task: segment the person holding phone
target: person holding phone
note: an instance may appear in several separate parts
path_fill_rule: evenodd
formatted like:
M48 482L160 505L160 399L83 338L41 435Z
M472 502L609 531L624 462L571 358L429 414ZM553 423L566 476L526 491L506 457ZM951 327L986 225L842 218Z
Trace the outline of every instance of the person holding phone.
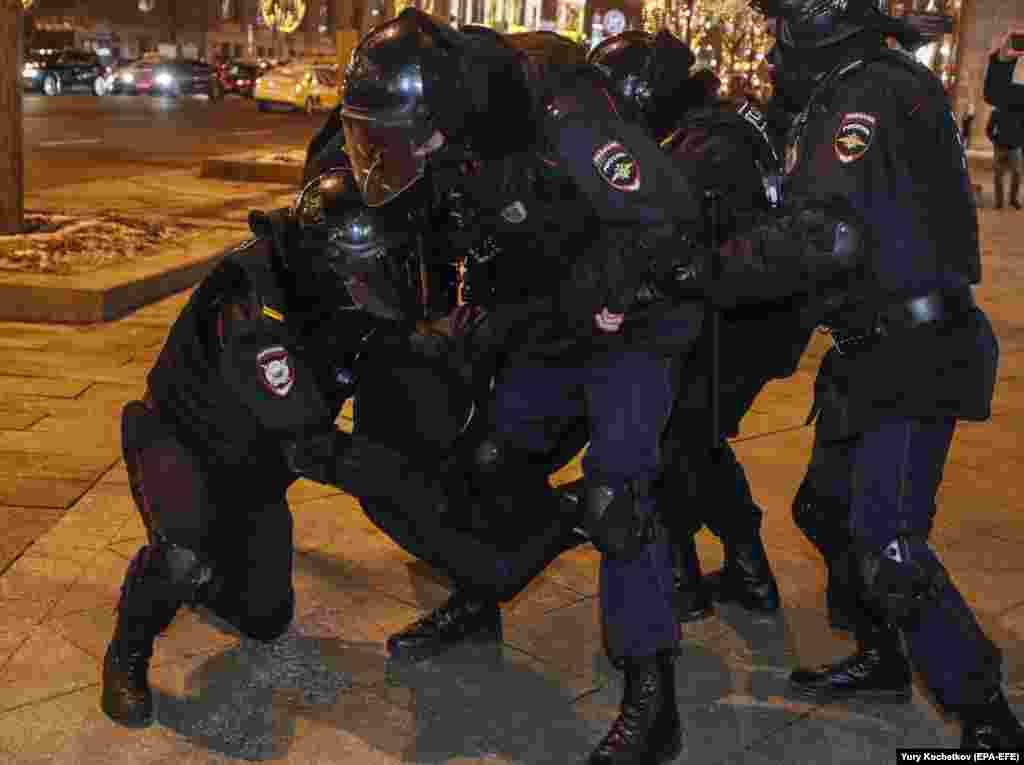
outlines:
M1024 143L1024 85L1013 83L1013 74L1017 61L1024 53L1024 30L1009 30L1001 37L994 40L985 80L984 95L986 101L994 108L985 130L994 147L994 181L995 209L1002 209L1004 205L1004 177L1010 173L1010 204L1016 209L1021 209L1019 194L1021 179L1021 148Z

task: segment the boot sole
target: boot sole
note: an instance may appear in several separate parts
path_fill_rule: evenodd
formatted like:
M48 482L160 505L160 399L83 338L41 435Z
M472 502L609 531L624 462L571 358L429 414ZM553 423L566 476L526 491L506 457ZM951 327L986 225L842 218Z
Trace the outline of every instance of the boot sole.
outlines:
M681 731L662 747L659 751L654 753L655 761L655 765L662 765L673 760L679 756L683 749L683 740Z
M469 635L457 642L448 644L426 644L420 647L394 650L388 647L389 660L398 666L415 664L439 657L458 647L468 645L478 648L482 648L492 645L500 648L502 641L502 633L501 629L485 628Z
M134 729L140 729L150 727L154 721L155 717L151 714L143 718L134 718L122 717L115 714L108 708L108 704L104 698L100 706L104 714L113 722L123 727Z
M744 597L734 595L727 593L713 592L712 597L715 602L726 604L735 604L747 610L755 613L768 615L777 613L781 608L781 600L770 604L766 604L760 601L754 601Z
M803 686L789 683L787 687L788 695L793 697L821 702L860 700L866 700L881 703L904 704L911 702L912 692L909 688L897 690L874 690L844 691L828 690Z

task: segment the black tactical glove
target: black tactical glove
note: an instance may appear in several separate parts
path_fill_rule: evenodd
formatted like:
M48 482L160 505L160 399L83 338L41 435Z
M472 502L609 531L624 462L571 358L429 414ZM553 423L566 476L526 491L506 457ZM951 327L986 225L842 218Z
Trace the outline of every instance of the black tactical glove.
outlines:
M850 206L834 202L801 207L746 234L727 241L717 252L702 247L681 252L647 289L673 299L694 299L707 298L726 307L740 303L774 299L798 292L862 266L866 258L866 229ZM713 278L714 258L718 258L719 278Z
M851 269L859 265L864 255L864 228L859 216L847 204L837 200L820 205L810 205L798 211L794 217L797 229L804 232L808 246L804 249L810 258L816 253L830 262L838 269Z
M628 314L634 307L645 307L670 295L658 286L672 269L673 263L689 258L690 246L685 238L677 235L670 224L656 229L633 227L608 228L599 241L573 264L571 279L562 288L560 298L563 312L577 329L584 332L593 331L594 316L604 308L615 314Z

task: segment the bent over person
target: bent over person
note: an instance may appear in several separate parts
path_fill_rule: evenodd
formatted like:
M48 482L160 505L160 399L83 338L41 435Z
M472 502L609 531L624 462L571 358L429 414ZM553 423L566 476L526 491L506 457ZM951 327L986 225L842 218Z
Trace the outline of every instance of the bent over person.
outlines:
M498 592L522 570L527 580L561 550L564 526L557 522L536 533L528 545L506 553L446 524L451 506L435 465L423 454L415 460L377 441L339 431L334 423L344 401L355 393L363 354L400 364L429 342L417 328L417 270L404 245L402 210L391 226L358 204L350 172L342 166L310 182L293 209L249 216L258 237L231 251L196 290L174 324L149 378L145 399L126 404L122 417L122 443L133 495L149 536L126 571L115 630L105 657L101 706L111 719L128 726L144 726L153 720L153 704L147 676L155 638L170 625L181 605L203 605L254 640L271 641L285 632L293 617L292 520L284 492L299 476L336 486L360 498L384 501L387 511L370 516L397 543L457 581ZM430 394L431 405L413 426L435 432L454 431L465 417L461 393L454 387L450 396ZM413 445L430 434L409 433Z

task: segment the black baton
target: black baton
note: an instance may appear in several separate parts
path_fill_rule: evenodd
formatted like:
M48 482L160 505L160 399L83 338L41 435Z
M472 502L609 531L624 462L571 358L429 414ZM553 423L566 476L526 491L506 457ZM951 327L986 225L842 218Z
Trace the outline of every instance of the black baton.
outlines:
M710 296L705 301L705 310L706 333L705 338L708 363L708 392L710 427L710 436L709 453L712 459L717 461L722 455L720 413L720 353L721 311ZM717 283L721 276L721 259L719 250L721 245L721 193L716 190L707 190L704 195L705 230L707 234L707 242L710 252L710 273L712 284Z

